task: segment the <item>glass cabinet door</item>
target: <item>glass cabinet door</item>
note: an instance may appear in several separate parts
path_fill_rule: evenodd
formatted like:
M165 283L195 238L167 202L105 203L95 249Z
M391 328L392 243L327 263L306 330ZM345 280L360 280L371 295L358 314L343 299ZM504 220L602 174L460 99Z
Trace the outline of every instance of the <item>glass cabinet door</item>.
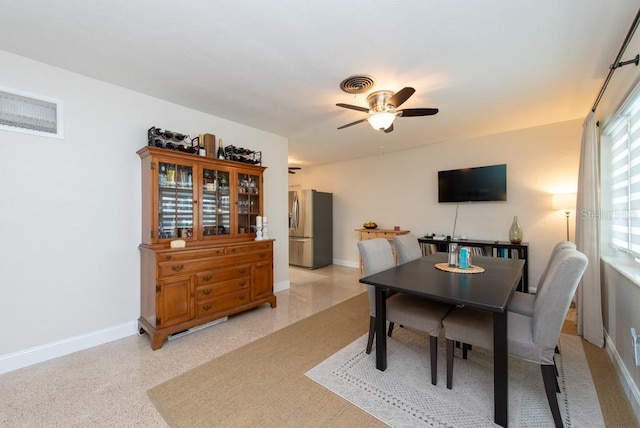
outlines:
M230 205L230 173L227 171L222 171L204 168L202 172L202 230L203 238L224 235L230 235L230 218L231 214Z
M247 174L239 172L238 175L238 194L237 198L238 204L238 228L237 233L240 235L256 233L256 217L261 213L260 200L260 177L256 175Z
M193 236L194 216L193 170L192 166L160 162L158 174L158 239L190 238Z

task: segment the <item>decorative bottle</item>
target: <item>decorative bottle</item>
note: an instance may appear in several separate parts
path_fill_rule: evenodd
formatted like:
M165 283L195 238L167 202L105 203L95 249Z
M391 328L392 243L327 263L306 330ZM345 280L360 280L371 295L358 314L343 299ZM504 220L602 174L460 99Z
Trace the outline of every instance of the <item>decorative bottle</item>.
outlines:
M222 142L223 142L222 138L219 138L217 154L217 158L220 159L224 160L225 158L223 146Z
M515 244L519 244L522 242L523 236L523 232L521 227L518 222L517 216L514 216L512 224L509 230L509 239L511 243Z

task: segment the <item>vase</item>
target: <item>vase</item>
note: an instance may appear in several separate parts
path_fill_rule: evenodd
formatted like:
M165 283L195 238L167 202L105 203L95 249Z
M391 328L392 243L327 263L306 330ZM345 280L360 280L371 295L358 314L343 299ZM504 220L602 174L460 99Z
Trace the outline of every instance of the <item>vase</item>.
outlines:
M519 244L522 242L523 236L523 232L521 227L519 223L518 222L517 216L514 216L512 224L509 230L509 239L511 243L515 244Z

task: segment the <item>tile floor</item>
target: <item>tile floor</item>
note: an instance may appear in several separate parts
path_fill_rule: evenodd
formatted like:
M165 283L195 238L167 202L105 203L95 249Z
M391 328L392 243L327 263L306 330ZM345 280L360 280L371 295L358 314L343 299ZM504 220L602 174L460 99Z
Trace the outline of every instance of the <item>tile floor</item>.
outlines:
M331 266L311 271L291 267L291 289L277 293L277 308L271 309L268 305L231 317L225 322L165 343L161 349L152 352L148 336L132 336L86 350L8 373L0 376L0 427L163 427L167 426L147 396L147 390L188 370L299 320L366 291L365 287L358 282L359 274L358 269L338 266Z

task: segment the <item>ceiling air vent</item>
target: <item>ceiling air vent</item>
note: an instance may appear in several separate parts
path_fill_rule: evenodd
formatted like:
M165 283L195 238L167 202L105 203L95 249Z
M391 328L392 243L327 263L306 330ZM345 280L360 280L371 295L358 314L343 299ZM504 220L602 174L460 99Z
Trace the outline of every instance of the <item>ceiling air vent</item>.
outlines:
M359 94L364 93L368 91L374 87L376 83L374 78L370 76L364 75L356 76L358 75L349 77L341 82L340 87L344 92L351 94Z
M27 93L7 88L0 87L0 129L4 130L57 138L63 138L62 115L62 102L60 101L37 95Z

